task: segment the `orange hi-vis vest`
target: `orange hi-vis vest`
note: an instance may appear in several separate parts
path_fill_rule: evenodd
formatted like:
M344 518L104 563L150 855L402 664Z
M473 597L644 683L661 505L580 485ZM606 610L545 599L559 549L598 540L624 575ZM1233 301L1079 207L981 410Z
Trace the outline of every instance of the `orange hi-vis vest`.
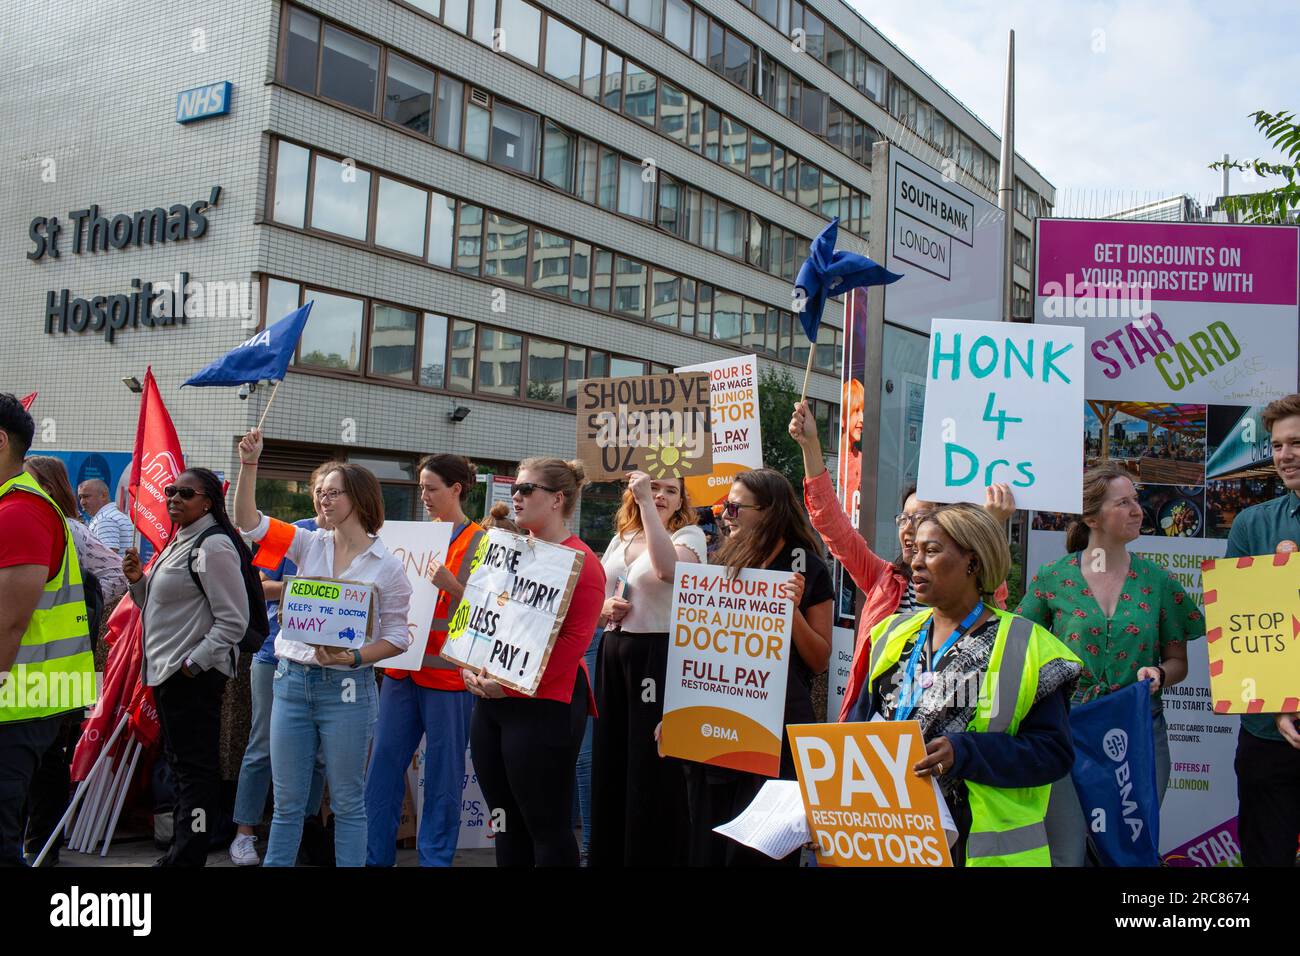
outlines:
M460 672L460 667L447 661L439 655L446 638L450 616L459 602L453 603L450 595L445 591L439 594L429 632L422 668L417 671L385 669L385 678L404 679L409 676L421 687L447 691L464 691L465 687ZM444 565L463 585L468 579L473 556L485 531L479 524L470 521L450 543Z

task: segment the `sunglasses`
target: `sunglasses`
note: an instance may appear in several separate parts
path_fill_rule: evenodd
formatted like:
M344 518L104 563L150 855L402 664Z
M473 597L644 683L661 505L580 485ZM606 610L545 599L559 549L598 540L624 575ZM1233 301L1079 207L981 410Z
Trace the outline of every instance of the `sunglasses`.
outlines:
M530 482L512 484L510 489L512 497L516 495L527 497L535 490L541 490L554 493L560 491L558 489Z
M192 488L174 485L167 485L164 489L164 494L166 498L178 497L183 501L188 501L192 499L197 495L203 493Z
M742 509L762 510L763 506L755 505L745 505L730 501L723 503L723 512L727 517L734 518L738 517Z

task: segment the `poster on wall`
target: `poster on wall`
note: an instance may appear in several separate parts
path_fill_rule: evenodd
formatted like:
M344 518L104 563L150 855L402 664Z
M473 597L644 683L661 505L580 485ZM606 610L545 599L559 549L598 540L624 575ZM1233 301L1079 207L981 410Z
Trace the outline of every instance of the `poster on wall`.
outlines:
M1294 226L1261 226L1098 220L1037 219L1035 322L1083 327L1087 339L1086 390L1088 399L1249 405L1295 391L1300 299L1296 284L1300 268L1300 231Z
M896 146L889 146L889 193L885 269L907 275L907 280L884 288L884 321L928 334L933 316L996 322L1002 314L1001 297L1005 215L998 207Z
M69 451L43 451L39 454L57 458L63 462L67 470L70 484L75 495L80 484L88 480L101 480L107 486L110 498L122 512L129 515L125 489L129 478L131 456L129 452Z
M862 436L865 410L864 380L866 371L867 289L855 289L850 292L845 307L845 321L842 366L840 417L837 447L836 489L841 503L853 527L860 529Z
M762 441L757 388L758 362L755 354L674 369L674 373L704 372L709 375L713 465L709 474L689 474L684 480L690 502L697 506L711 505L726 499L733 478L738 473L763 467Z

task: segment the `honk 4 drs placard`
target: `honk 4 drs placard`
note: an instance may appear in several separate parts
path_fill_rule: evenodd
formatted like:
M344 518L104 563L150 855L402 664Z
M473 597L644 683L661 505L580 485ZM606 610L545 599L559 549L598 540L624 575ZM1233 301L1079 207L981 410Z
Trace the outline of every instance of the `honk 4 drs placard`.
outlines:
M280 608L281 634L284 638L308 644L357 649L365 645L369 633L376 590L373 585L334 579L290 577L286 581Z
M732 578L726 568L680 563L674 581L661 748L666 755L776 777L779 771L789 657L793 650L792 625L793 605L780 588L791 579L792 573L744 569Z
M1078 453L1083 444L1083 330L1072 327L935 319L932 324L918 475L918 496L928 501L984 503L987 485L1009 482L1019 508L1080 513L1083 482Z
M490 529L481 541L473 560L463 599L452 616L441 656L460 666L479 671L507 687L529 696L535 694L576 586L585 555L573 549L498 529Z
M660 375L580 380L577 384L577 455L586 467L588 477L596 481L615 480L634 470L646 471L652 478L680 478L711 473L713 466L713 448L710 376L706 371L694 371Z

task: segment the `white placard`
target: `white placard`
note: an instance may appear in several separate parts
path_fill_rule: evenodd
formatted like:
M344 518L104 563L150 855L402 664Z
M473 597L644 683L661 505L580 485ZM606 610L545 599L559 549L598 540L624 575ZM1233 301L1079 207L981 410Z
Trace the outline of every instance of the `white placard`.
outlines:
M687 476L684 480L691 503L697 505L708 505L725 499L735 474L763 467L761 428L757 388L758 360L754 354L674 369L674 373L707 372L709 376L713 451L713 466L710 474Z
M851 672L855 641L855 635L853 627L842 627L834 626L832 630L832 643L830 665L828 671L828 684L826 722L837 722L847 688Z
M402 653L381 663L382 668L392 670L419 670L423 665L430 627L440 592L425 576L430 564L445 562L453 528L452 522L385 521L378 536L387 549L402 562L412 592L408 613L408 633L411 644Z
M346 581L316 578L288 577L280 606L281 626L280 635L286 639L312 645L358 649L366 643L375 593L372 585Z

